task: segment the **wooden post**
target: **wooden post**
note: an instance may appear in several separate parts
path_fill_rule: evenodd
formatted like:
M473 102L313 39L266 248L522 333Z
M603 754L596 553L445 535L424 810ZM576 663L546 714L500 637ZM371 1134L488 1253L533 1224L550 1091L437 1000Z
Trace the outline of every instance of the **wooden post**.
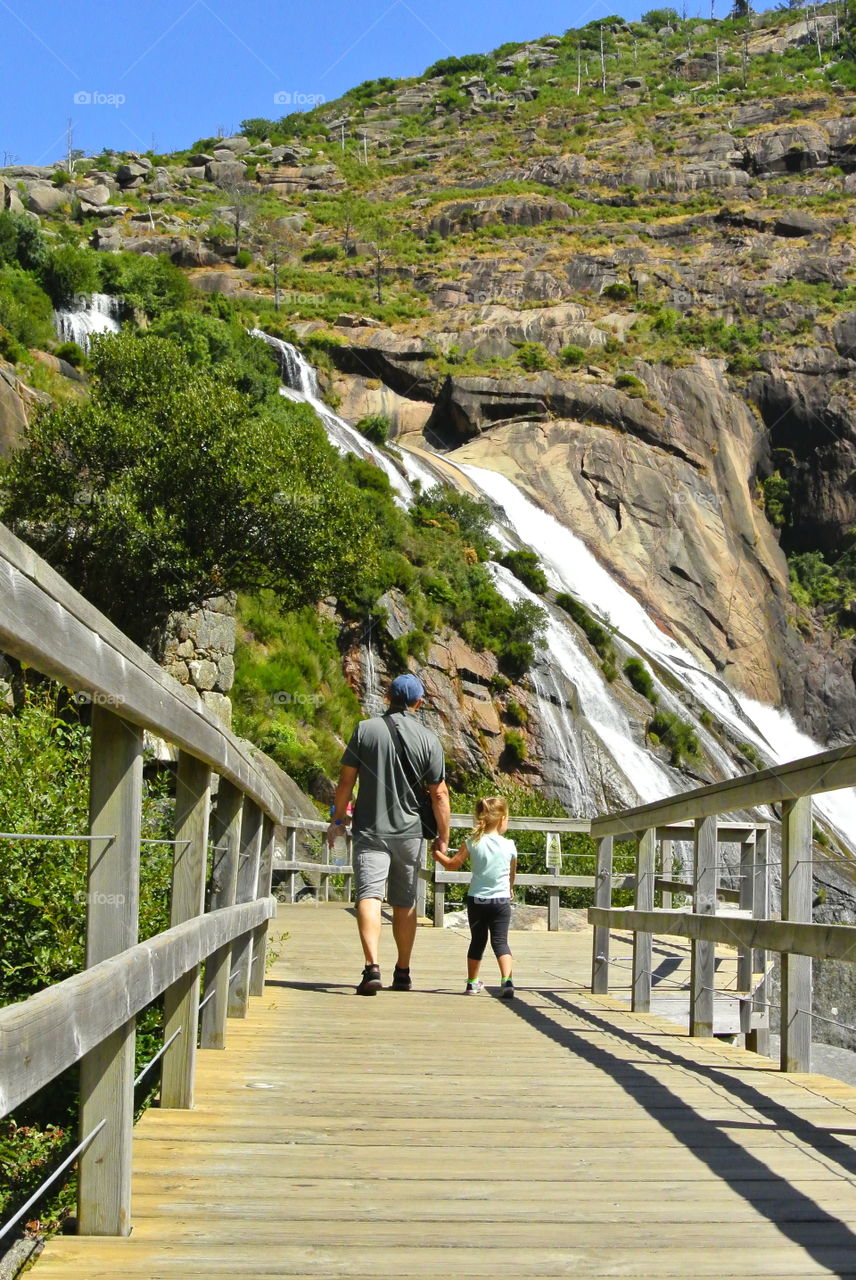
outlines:
M768 826L756 830L755 841L755 856L753 864L754 887L753 894L753 918L766 919L769 915L769 849L770 831ZM761 1017L765 1024L749 1030L746 1037L746 1048L763 1055L769 1055L769 991L767 979L763 976L757 980L757 985L753 998L753 1009L756 1023ZM763 949L755 949L753 953L753 982L756 975L766 975L769 954Z
M747 993L740 1003L740 1026L744 1039L744 1045L751 1030L753 1001L750 995L753 983L753 948L742 946L738 948L736 986L739 991ZM755 851L755 838L740 843L740 860L739 905L742 910L754 913L755 878L754 873Z
M272 886L273 863L275 847L275 827L271 818L265 815L262 823L261 853L255 897L270 897ZM265 921L262 925L258 926L254 934L252 956L252 971L250 989L250 996L260 996L264 993L269 927L269 921Z
M287 828L287 860L292 863L296 861L297 855L297 828ZM294 904L296 900L296 886L297 872L293 870L289 873L289 880L288 899L291 904Z
M560 927L559 922L560 898L560 886L549 886L548 887L548 914L547 918L548 926L548 931L558 931ZM558 877L560 873L560 868L553 868L553 875Z
M345 874L344 895L344 899L347 904L353 901L354 890L353 886L354 882L353 861L353 836L350 828L345 832L347 867ZM425 912L425 906L424 889L423 892L423 915Z
M691 1036L708 1037L714 1034L715 943L694 939L691 943L691 979L689 1028ZM715 914L717 893L717 861L719 854L716 817L712 816L695 821L693 873L694 893L694 911L698 914Z
M171 926L178 925L203 914L207 863L211 776L210 767L185 751L180 751L177 770L175 836L176 840L172 881ZM164 992L164 1036L167 1041L177 1030L181 1033L164 1053L162 1068L161 1108L191 1108L193 1103L200 983L200 966L196 965Z
M424 918L426 914L427 890L427 884L424 878L420 875L417 880L416 893L416 912L418 918ZM421 845L420 854L420 869L424 870L427 866L428 846L427 841L423 841Z
M443 928L444 924L445 902L445 884L438 880L436 868L435 870L434 885L434 898L433 919L434 927ZM435 864L435 868L440 864Z
M661 844L661 874L663 879L673 879L674 861L673 844L671 839L662 839ZM662 894L662 906L664 910L671 910L673 902L673 896L672 891L663 889Z
M240 790L226 779L220 778L213 824L215 850L213 859L210 907L212 911L235 904L236 898L243 796ZM210 996L202 1011L201 1034L201 1048L225 1049L226 1027L232 947L228 945L217 950L208 957L205 967L204 998Z
M260 862L262 834L262 812L254 802L244 797L237 891L237 899L239 903L251 901L255 898ZM232 971L234 975L230 985L228 1016L243 1018L247 1016L249 1001L253 945L253 933L248 933L234 940L232 952Z
M136 944L138 937L140 833L143 771L143 731L97 703L92 710L92 746L90 784L90 833L99 838L90 842L87 888L86 967L90 967ZM134 1109L135 1021L133 1017L80 1060L80 1127L82 1139L104 1119L107 1123L81 1156L79 1162L78 1218L80 1234L128 1236L131 1229L131 1151Z
M608 836L598 841L594 905L608 909L612 907L612 879L614 844L614 837ZM593 994L607 994L609 989L610 930L608 926L595 926L593 932L593 949L591 990Z
M797 799L782 801L782 920L810 922L812 917L812 801L809 795ZM810 1072L811 1066L812 958L808 956L781 953L781 1070L791 1072Z
M636 932L633 937L631 1008L633 1012L648 1012L650 1008L652 973L652 934ZM656 829L652 828L639 834L637 845L636 878L634 905L636 910L650 911L653 907L656 864Z

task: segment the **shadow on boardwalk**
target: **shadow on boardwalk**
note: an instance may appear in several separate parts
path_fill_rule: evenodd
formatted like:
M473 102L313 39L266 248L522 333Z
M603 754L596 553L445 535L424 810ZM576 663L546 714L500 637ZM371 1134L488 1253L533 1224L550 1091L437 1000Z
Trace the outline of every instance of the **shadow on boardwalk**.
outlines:
M551 1001L557 1010L567 1014L652 1056L652 1066L658 1060L687 1070L728 1092L741 1106L751 1108L774 1122L779 1133L791 1136L827 1159L838 1163L846 1175L856 1175L856 1151L827 1130L823 1130L776 1103L729 1070L689 1062L659 1043L653 1052L649 1041L548 990L533 990L505 1006L539 1032L602 1072L627 1092L635 1105L656 1116L657 1121L712 1171L790 1239L835 1277L856 1276L856 1236L849 1226L825 1210L726 1133L717 1121L707 1120L667 1086L641 1068L581 1035L525 1000L529 994ZM753 1130L759 1126L748 1120L745 1125L728 1125ZM853 1260L840 1270L842 1254Z

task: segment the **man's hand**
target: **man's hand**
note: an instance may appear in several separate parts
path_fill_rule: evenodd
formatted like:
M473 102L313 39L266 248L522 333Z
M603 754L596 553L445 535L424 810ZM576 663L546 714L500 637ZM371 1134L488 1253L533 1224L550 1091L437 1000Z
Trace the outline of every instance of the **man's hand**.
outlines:
M346 823L343 821L338 822L331 821L324 838L329 848L332 848L336 840L345 835L346 829Z
M438 837L433 841L432 848L432 853L440 852L441 853L446 854L448 850L448 843L445 841Z

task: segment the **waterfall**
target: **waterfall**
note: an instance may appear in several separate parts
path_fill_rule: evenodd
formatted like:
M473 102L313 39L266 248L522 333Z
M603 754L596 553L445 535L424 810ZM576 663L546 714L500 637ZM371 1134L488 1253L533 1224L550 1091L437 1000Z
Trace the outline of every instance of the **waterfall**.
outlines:
M58 338L63 342L73 341L85 351L89 350L91 336L98 334L114 334L120 331L123 306L122 299L104 294L76 295L72 307L54 310L54 325Z
M434 468L428 455L395 446L403 471L320 400L316 373L294 346L255 330L276 351L288 398L312 405L339 452L353 452L383 467L402 506L412 501L416 480L426 489L459 473L462 488L473 490L488 502L496 517L492 532L504 548L528 547L539 556L551 588L571 595L612 630L619 668L628 656L642 656L649 663L661 710L674 712L693 727L714 770L722 778L734 776L734 764L716 736L700 721L701 710L709 711L738 740L753 745L766 765L772 766L824 750L800 731L786 712L756 702L732 690L654 622L642 606L600 563L584 543L502 474L443 456L443 467ZM545 771L551 786L570 812L583 816L655 800L688 789L685 776L663 763L638 737L618 697L560 609L547 604L548 626L531 674L540 725ZM816 798L816 807L847 846L856 845L856 790L847 789ZM525 598L545 607L545 602L500 565L491 566L497 587L511 603ZM373 676L373 653L365 656L370 680Z
M340 453L352 453L379 466L387 475L400 503L406 504L413 499L413 489L389 456L369 441L321 400L316 372L295 347L258 329L250 330L252 336L262 339L275 353L284 385L280 389L281 395L296 403L305 403L311 406L321 420L331 441Z

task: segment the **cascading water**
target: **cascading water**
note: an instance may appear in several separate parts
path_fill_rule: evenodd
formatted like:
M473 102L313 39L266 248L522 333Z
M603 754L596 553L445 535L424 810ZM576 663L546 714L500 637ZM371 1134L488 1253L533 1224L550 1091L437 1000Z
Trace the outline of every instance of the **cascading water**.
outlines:
M416 481L425 489L456 471L490 504L497 517L493 533L504 546L527 546L538 554L552 589L570 593L612 629L619 659L640 654L649 660L661 709L675 712L692 723L709 761L722 778L733 776L734 765L718 739L703 725L694 706L708 710L740 740L753 744L767 764L783 763L824 749L798 730L788 715L738 694L701 666L692 654L656 626L639 602L608 574L582 541L501 474L444 457L442 472L416 453L396 448L407 480L391 460L321 401L315 371L292 345L255 330L276 351L288 398L312 405L340 452L354 452L382 467L403 505L413 499ZM546 637L531 675L537 699L548 777L568 810L583 817L611 808L647 802L686 789L686 778L665 766L643 742L636 742L626 712L560 610L549 605ZM847 845L856 846L856 791L846 789L817 798L816 806ZM512 603L523 598L545 605L500 565L492 567L498 588Z
M104 294L76 295L72 307L54 310L54 325L58 338L64 342L73 341L85 351L89 350L91 337L98 334L115 334L121 330L122 300L114 296Z
M265 341L276 354L284 385L280 390L281 394L296 403L305 403L311 406L321 420L332 443L340 453L350 452L370 461L383 469L400 501L405 504L413 498L413 491L409 483L390 459L331 409L321 399L316 372L297 349L287 342L255 329L250 334Z

